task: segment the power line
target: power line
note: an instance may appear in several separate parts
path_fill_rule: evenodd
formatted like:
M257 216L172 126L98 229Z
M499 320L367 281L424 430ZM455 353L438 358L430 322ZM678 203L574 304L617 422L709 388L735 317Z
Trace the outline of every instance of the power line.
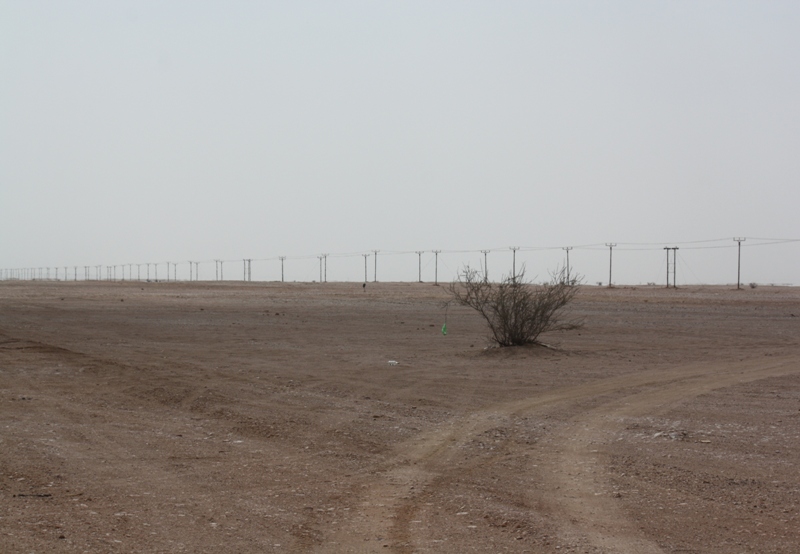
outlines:
M800 239L792 238L775 238L733 237L733 238L675 242L673 247L688 250L731 248L737 248L737 288L741 288L741 257L742 247L764 247L770 245L776 245L798 243ZM566 252L568 277L571 275L570 249L592 250L598 250L604 247L609 247L609 286L613 285L613 248L620 248L627 251L652 251L664 248L662 243L656 248L657 243L637 242L590 244L554 247L548 246L524 246L504 247L512 250L512 277L516 279L516 250L524 251L561 249ZM374 281L377 282L377 253L381 252L386 255L418 255L418 281L422 283L421 274L422 267L421 256L425 251L386 250L382 251L373 250L372 254L360 252L326 253L322 260L322 281L327 282L327 256L343 258L365 256L365 283L368 278L368 256L374 254ZM62 275L58 267L46 267L0 269L0 278L8 279L61 280ZM158 281L158 266L162 263L166 265L166 280L172 278L177 282L177 262L163 261L143 264L122 264L122 280L133 279L132 265L137 265L137 279L142 280L141 266L145 265L147 270L146 279L151 281L150 264ZM78 281L78 268L83 267L83 280L118 280L117 265L73 266L73 279ZM216 278L223 281L223 263L227 260L214 259L189 262L190 269L189 280L199 280L199 263L215 263ZM435 281L438 285L438 253L476 253L484 255L484 279L488 281L488 253L492 249L470 250L448 250L440 249L435 252L434 262L436 274ZM281 260L281 282L285 281L285 259L302 260L312 259L316 256L276 256L256 259L256 261ZM243 262L244 280L252 281L252 258L246 258ZM674 283L676 258L673 250L673 285ZM68 280L68 267L64 267L63 279ZM125 265L129 268L127 277L124 271ZM169 276L172 268L173 277ZM102 274L105 267L105 278Z

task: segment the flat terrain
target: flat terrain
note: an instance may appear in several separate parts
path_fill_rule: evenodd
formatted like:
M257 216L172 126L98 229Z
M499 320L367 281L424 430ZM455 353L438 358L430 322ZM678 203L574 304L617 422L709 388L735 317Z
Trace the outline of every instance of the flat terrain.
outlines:
M0 287L0 552L251 552L368 553L373 552L798 553L800 545L800 289L773 287L740 290L724 287L581 289L573 308L587 322L581 330L543 336L549 347L486 349L485 329L473 311L450 307L443 337L445 290L428 284L311 284L81 282L1 282Z

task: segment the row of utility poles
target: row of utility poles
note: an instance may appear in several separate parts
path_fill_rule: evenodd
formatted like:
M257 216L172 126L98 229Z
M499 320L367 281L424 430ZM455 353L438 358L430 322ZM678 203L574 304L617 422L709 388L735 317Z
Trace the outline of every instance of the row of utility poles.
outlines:
M26 268L22 269L4 269L0 275L1 280L50 280L51 268ZM670 274L672 278L672 287L677 289L677 246L664 247L667 256L666 271L666 287L670 288ZM144 264L121 264L121 279L125 281L125 266L128 266L128 279L133 281L133 265L137 267L137 280L142 281L142 266L146 267L146 280L150 281L151 275L150 266L153 266L154 279L158 281L158 263L148 263ZM364 283L368 282L368 257L374 256L373 282L377 282L377 263L379 250L372 250L371 253L364 253ZM737 276L737 289L741 289L741 247L746 238L737 237L732 240L738 243ZM320 282L327 282L327 264L328 252L317 256L319 262ZM83 280L91 280L91 269L94 268L95 280L101 280L102 265L95 266L83 266ZM252 259L243 259L243 281L252 281ZM189 281L199 281L199 262L189 261ZM613 250L617 243L604 243L609 249L609 272L608 287L612 287ZM177 281L177 271L178 263L166 262L166 280L170 281L170 270L172 265L172 280ZM516 253L521 247L508 247L512 252L512 282L517 280L516 261ZM224 280L223 260L215 260L215 280ZM562 247L566 254L566 281L571 284L571 278L569 254L573 247ZM483 265L484 281L488 282L488 255L492 250L479 250L484 256ZM117 280L117 266L106 266L106 280ZM434 284L438 286L438 257L442 250L432 250L435 264ZM426 251L415 251L418 257L418 282L422 284L422 255ZM281 283L285 280L284 264L287 256L280 256L281 268ZM78 281L78 266L73 266L73 280ZM64 280L69 280L68 267L63 267ZM59 280L59 268L54 268L54 280Z
M123 264L122 266L105 266L106 272L106 280L117 281L117 267L122 267L121 280L125 280L125 265L129 268L128 279L133 281L133 266L137 266L137 280L142 281L141 269L142 265L146 268L145 280L150 281L151 275L150 267L153 266L154 280L158 281L158 263L147 263L146 264ZM51 280L50 268L3 269L2 280ZM368 256L374 256L374 263L373 282L377 282L377 256L380 250L373 250L371 254L364 254L364 282L368 282ZM319 262L320 282L327 282L327 260L329 253L317 255ZM102 280L101 275L102 265L96 266L84 266L84 273L83 280L91 280L91 268L95 268L95 280ZM243 281L252 281L252 259L243 259ZM199 281L199 262L189 261L189 281ZM224 280L224 260L214 260L215 266L215 281ZM173 270L173 280L177 281L177 271L178 263L165 262L167 270L165 280L170 281L170 265ZM438 256L441 250L431 250L435 257L435 274L434 283L438 285ZM422 283L422 268L421 257L424 251L415 251L419 259L419 267L418 280ZM285 265L286 256L280 256L281 268L281 283L285 280ZM78 266L74 266L73 280L78 281ZM54 278L59 281L59 268L55 268ZM64 280L68 280L68 267L64 267ZM488 272L484 263L484 278L488 280ZM486 255L491 251L482 249L486 261ZM514 255L514 275L516 273ZM518 247L512 248L515 254Z

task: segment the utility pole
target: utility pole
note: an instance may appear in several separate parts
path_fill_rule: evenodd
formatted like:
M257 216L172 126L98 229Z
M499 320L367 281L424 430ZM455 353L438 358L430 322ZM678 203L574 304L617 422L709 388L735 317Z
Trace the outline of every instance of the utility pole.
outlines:
M324 266L324 282L327 283L327 260L328 254L326 253L327 254L322 254Z
M155 282L158 282L158 276L157 271L158 263L155 263L154 266L155 278Z
M442 251L438 250L432 250L435 255L435 285L438 286L438 254Z
M365 262L364 269L365 273L364 274L364 282L366 283L368 280L367 266L367 262L369 255L370 254L361 254L364 258L364 264Z
M373 250L374 256L374 282L377 282L377 255L379 251L377 250Z
M286 258L286 256L280 256L279 258L281 262L281 282L284 282L284 261Z
M741 272L741 243L747 239L742 237L740 238L734 238L733 240L738 243L738 252L737 275L737 289L741 289L741 276L740 278Z
M664 247L667 257L666 280L666 288L669 288L669 272L670 268L669 255L671 249L673 253L673 262L672 266L673 270L673 288L677 288L676 275L676 267L677 263L676 256L678 247Z
M509 247L512 251L513 255L512 262L512 282L516 282L516 265L515 261L516 257L516 251L519 250L519 247Z
M418 255L418 261L419 259L418 268L418 282L422 284L421 273L421 254L425 252L423 251L415 251Z
M571 284L570 275L569 253L569 251L573 249L573 247L562 247L564 248L562 249L566 251L566 265L567 285Z
M613 247L617 246L617 244L615 243L605 243L605 245L609 247L610 251L609 264L609 282L608 287L611 288L612 286L612 269L613 251Z
M491 250L481 250L481 251L484 255L484 282L488 282L488 254Z
M321 283L323 279L323 270L322 266L323 262L322 263L323 257L322 255L317 256L317 257L319 261L319 269L320 275L319 282Z

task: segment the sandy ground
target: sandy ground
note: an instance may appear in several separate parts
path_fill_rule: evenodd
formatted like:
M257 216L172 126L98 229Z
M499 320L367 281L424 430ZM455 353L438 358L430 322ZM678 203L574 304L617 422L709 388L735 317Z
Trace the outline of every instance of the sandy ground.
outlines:
M363 552L800 553L800 288L765 287L736 291L729 287L581 289L573 311L587 320L583 329L543 337L551 348L486 349L485 330L474 312L450 308L447 337L442 335L444 289L426 284L337 284L1 282L0 287L0 552Z

